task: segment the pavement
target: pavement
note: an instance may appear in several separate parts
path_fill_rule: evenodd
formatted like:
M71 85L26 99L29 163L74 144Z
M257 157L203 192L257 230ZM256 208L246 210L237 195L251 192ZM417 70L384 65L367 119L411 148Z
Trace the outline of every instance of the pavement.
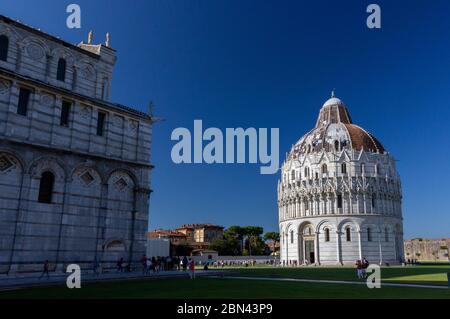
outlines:
M65 285L67 278L71 273L50 273L49 279L45 276L39 279L41 273L23 273L25 274L7 275L0 275L0 292L4 291L28 288L36 287L51 286ZM152 273L144 276L141 271L137 271L126 273L110 272L97 275L92 272L81 272L81 283L89 282L90 283L112 281L144 280L170 278L189 278L189 275L187 271L161 271L157 273ZM205 276L214 276L219 277L224 273L220 270L195 270L196 277Z
M276 281L292 282L313 283L341 284L362 285L366 285L366 281L353 281L331 280L324 280L306 279L284 278L255 277L233 276L220 276L220 278L233 279L241 280ZM385 282L381 281L381 286L406 287L424 288L437 289L450 289L448 286L440 285L413 284L403 283L399 283ZM219 278L219 276L212 276L212 278Z

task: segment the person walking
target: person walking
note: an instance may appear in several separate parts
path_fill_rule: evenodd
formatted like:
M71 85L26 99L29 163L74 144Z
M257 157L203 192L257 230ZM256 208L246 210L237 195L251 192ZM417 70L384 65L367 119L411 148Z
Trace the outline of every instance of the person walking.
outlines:
M361 266L362 270L361 269L362 273L362 277L365 278L366 278L367 274L366 273L367 268L368 268L370 263L369 262L365 257L364 257L362 261L362 268Z
M360 280L362 277L362 264L361 260L357 260L355 264L357 272L357 276Z
M100 272L101 267L100 262L99 262L97 257L95 257L93 265L93 271L96 276L98 276L99 275L101 271Z
M124 260L122 256L118 261L117 264L117 272L121 272L122 273L124 271L123 266Z
M147 272L147 263L148 259L146 255L144 254L141 259L140 261L142 266L142 272L144 276Z
M40 280L45 274L48 280L49 278L49 261L47 260L46 259L43 265L43 271L39 278Z
M189 269L189 273L190 279L195 279L195 262L191 259L189 259L188 267Z
M184 256L182 262L183 271L187 271L186 270L188 266L188 260L186 256Z

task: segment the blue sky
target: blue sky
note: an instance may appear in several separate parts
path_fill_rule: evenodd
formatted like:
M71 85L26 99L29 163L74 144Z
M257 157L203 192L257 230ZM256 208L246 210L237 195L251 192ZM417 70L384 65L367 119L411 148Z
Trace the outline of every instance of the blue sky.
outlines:
M172 129L179 127L192 128L194 119L202 119L204 127L280 127L280 158L300 137L314 125L319 109L334 87L341 99L345 101L355 122L373 133L396 158L403 183L405 237L441 237L450 235L449 182L450 135L447 130L450 117L450 60L449 21L450 1L376 1L382 8L382 30L369 30L365 25L367 1L296 1L198 0L82 1L55 1L1 0L0 13L15 18L73 43L85 40L90 29L94 30L94 42L104 42L104 33L111 32L111 46L117 50L118 60L115 70L112 91L112 100L145 110L150 99L156 104L155 112L166 120L154 126L152 162L156 167L152 175L152 193L150 213L150 228L173 227L184 223L207 222L229 225L261 225L267 230L277 230L276 186L278 175L259 175L259 165L241 164L229 165L174 165L170 159ZM65 7L71 3L80 4L82 11L82 29L70 30L65 25Z

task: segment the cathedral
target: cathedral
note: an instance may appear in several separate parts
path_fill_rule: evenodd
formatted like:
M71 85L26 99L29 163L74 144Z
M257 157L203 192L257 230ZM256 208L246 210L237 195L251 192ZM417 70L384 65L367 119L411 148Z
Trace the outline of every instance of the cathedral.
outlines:
M282 165L281 177L278 183L278 196L281 262L285 265L333 265L354 264L357 259L367 258L371 263L384 264L394 264L403 261L403 235L401 202L402 198L401 184L394 158L373 135L353 122L346 106L333 92L331 98L326 101L320 110L315 127L303 136L292 148Z
M0 275L41 270L45 259L50 262L50 271L64 271L68 264L75 263L84 268L91 268L95 260L104 268L113 267L120 257L127 263L137 262L145 251L150 192L150 146L153 121L151 115L127 106L110 101L110 87L117 53L111 46L108 34L104 43L93 44L93 33L89 34L88 41L75 45L9 18L0 15Z

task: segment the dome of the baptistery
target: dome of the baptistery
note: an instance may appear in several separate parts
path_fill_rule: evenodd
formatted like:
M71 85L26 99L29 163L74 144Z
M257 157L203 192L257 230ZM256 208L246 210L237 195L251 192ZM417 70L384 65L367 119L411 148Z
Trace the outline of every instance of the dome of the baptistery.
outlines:
M293 147L288 157L294 158L300 155L325 151L325 152L340 151L345 149L358 151L362 150L375 153L385 153L385 149L381 143L371 134L359 126L353 123L351 117L347 108L343 101L333 96L322 105L315 127L301 138Z

